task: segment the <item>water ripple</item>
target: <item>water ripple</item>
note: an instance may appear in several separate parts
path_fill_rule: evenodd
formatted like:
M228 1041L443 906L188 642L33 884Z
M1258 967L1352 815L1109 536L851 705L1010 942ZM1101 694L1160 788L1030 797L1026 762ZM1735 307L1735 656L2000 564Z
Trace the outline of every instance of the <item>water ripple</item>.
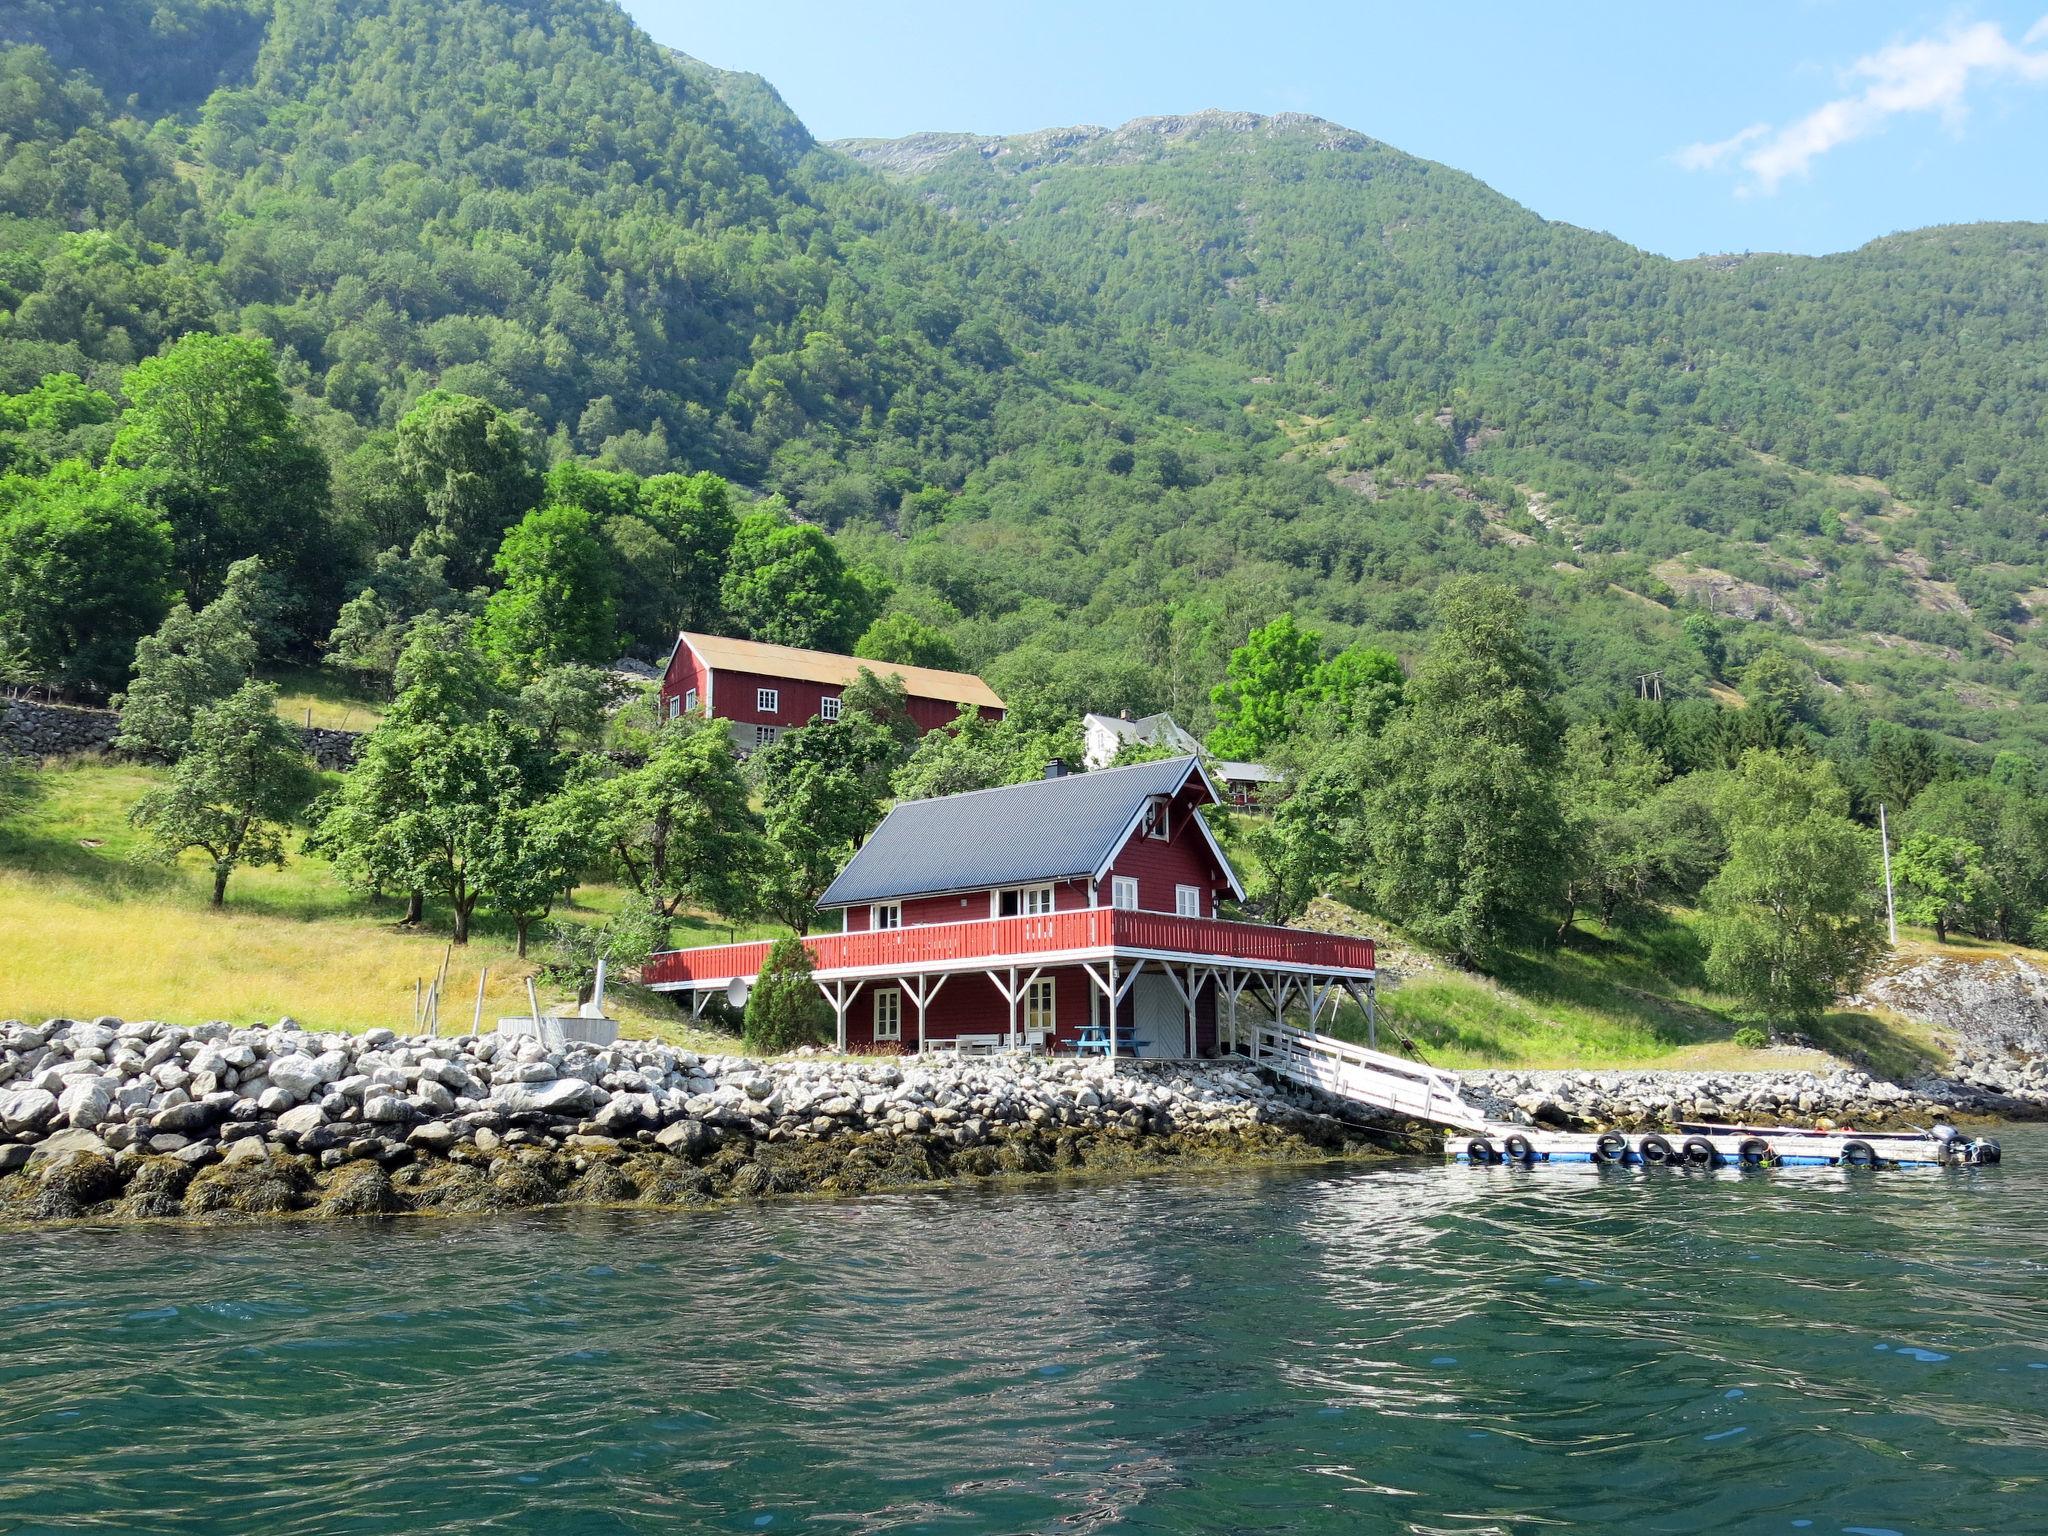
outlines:
M1863 1178L1450 1169L1438 1165L895 1197L681 1216L593 1214L243 1231L39 1230L0 1238L0 1531L184 1533L902 1531L1414 1532L1413 1536L1635 1531L2048 1532L2048 1135L2015 1131L2001 1169Z

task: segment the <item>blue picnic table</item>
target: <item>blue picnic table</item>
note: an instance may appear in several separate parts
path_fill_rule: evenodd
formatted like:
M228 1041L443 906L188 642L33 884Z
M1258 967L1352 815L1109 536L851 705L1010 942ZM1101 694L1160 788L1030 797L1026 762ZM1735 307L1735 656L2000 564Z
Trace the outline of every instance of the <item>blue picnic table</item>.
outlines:
M1075 1042L1075 1052L1077 1056L1093 1053L1109 1056L1111 1048L1108 1026L1100 1024L1090 1024L1083 1026ZM1136 1055L1141 1048L1149 1047L1150 1041L1137 1038L1132 1026L1119 1026L1115 1042L1117 1054Z

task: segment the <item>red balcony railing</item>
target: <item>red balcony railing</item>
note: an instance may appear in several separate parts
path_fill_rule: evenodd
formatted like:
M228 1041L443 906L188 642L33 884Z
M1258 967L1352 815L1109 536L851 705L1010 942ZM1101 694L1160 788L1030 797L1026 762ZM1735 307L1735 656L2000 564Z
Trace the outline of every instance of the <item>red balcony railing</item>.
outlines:
M974 962L1029 961L1048 955L1079 951L1152 951L1255 964L1366 970L1375 966L1372 940L1264 925L1109 908L1086 908L1028 917L1014 917L809 936L804 941L819 972L908 969ZM771 948L766 941L674 950L651 957L642 973L649 984L712 983L757 975Z

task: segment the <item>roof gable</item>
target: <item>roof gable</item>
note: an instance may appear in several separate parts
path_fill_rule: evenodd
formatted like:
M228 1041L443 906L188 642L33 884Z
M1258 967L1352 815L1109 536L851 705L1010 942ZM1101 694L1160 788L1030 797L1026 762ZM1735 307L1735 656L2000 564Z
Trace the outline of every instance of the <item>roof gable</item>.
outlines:
M818 905L827 908L906 897L1093 876L1124 844L1151 796L1176 794L1194 778L1212 802L1219 798L1196 757L1182 757L896 805L823 895Z
M840 686L850 686L864 667L879 677L897 677L910 696L1000 710L1006 706L978 675L864 659L787 646L687 632L679 637L678 647L687 645L706 666L718 671L739 672Z

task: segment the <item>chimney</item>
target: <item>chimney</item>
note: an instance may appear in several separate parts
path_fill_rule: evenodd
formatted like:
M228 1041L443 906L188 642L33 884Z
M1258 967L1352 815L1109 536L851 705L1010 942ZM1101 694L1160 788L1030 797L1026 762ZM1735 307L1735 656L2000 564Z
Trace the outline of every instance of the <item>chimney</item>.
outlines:
M1044 768L1043 777L1047 780L1061 779L1069 775L1070 770L1063 760L1058 758L1054 758L1047 761Z
M1127 722L1131 721L1133 718L1128 708L1120 709L1120 719Z

